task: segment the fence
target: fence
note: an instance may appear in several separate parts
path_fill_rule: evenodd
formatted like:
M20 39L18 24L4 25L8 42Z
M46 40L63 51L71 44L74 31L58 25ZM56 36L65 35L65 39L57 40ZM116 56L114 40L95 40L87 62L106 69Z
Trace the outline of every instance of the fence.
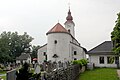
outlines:
M32 76L28 79L31 80L75 80L82 70L79 65L72 65L68 62L64 63L58 62L60 63L44 63L41 65L40 66L40 67L42 70L41 69L40 74L35 74L38 76L36 77L35 77L31 75ZM9 71L7 74L7 80L16 80L16 70L11 70L13 71Z
M69 67L70 66L72 65L68 62L63 62L65 63L61 62L57 62L59 63L53 62L54 63L50 62L45 63L47 62L44 63L39 66L45 71L49 73L50 72L55 70L56 68L57 70L60 69L64 68L65 69Z
M39 79L37 78L36 80L45 80L43 79L48 80L75 80L80 73L81 71L82 73L84 69L80 68L80 66L78 65L72 65L68 62L63 63L61 62L55 63L57 62L50 63L52 62L46 62L48 63L44 63L40 65L41 69L41 73L40 71L41 77L40 75ZM33 78L30 78L30 80L35 80ZM37 72L39 70L38 68Z

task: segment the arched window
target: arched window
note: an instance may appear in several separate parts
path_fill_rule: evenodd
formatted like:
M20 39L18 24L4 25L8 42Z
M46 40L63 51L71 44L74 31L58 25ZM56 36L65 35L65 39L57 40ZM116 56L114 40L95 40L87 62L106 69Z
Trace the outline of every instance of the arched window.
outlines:
M55 39L54 44L57 44L57 40L56 41Z
M70 33L70 29L68 29L69 34Z
M74 58L74 60L77 60L77 58Z

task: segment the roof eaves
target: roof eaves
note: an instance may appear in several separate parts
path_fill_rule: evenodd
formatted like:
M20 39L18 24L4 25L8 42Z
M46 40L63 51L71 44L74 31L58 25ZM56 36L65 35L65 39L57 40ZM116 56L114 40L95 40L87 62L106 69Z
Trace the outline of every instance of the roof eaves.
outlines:
M41 45L39 49L47 45L47 43L42 46Z

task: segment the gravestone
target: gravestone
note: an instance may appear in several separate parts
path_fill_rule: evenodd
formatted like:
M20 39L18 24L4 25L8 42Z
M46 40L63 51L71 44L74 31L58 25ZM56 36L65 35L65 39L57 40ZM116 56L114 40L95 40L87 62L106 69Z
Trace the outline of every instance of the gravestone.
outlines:
M48 62L47 66L48 64L47 71L47 72L51 72L53 68L52 65L52 63Z
M93 70L94 66L93 63L88 63L87 65L87 69Z
M65 68L67 68L67 64L65 63L63 63L63 68L67 69Z
M34 75L35 74L39 74L41 70L40 66L38 64L35 69Z
M14 69L12 70L7 72L6 79L9 80L16 80L16 69Z

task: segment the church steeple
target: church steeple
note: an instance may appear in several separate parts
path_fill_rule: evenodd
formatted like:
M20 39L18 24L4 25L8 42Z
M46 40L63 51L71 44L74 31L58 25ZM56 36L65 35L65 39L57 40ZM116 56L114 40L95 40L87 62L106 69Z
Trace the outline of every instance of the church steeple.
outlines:
M68 13L68 14L66 18L67 21L64 23L65 27L72 36L75 37L74 27L75 25L73 21L73 18L71 14L70 7Z
M69 7L68 16L67 15L66 20L73 20L73 17L71 15L70 9Z

